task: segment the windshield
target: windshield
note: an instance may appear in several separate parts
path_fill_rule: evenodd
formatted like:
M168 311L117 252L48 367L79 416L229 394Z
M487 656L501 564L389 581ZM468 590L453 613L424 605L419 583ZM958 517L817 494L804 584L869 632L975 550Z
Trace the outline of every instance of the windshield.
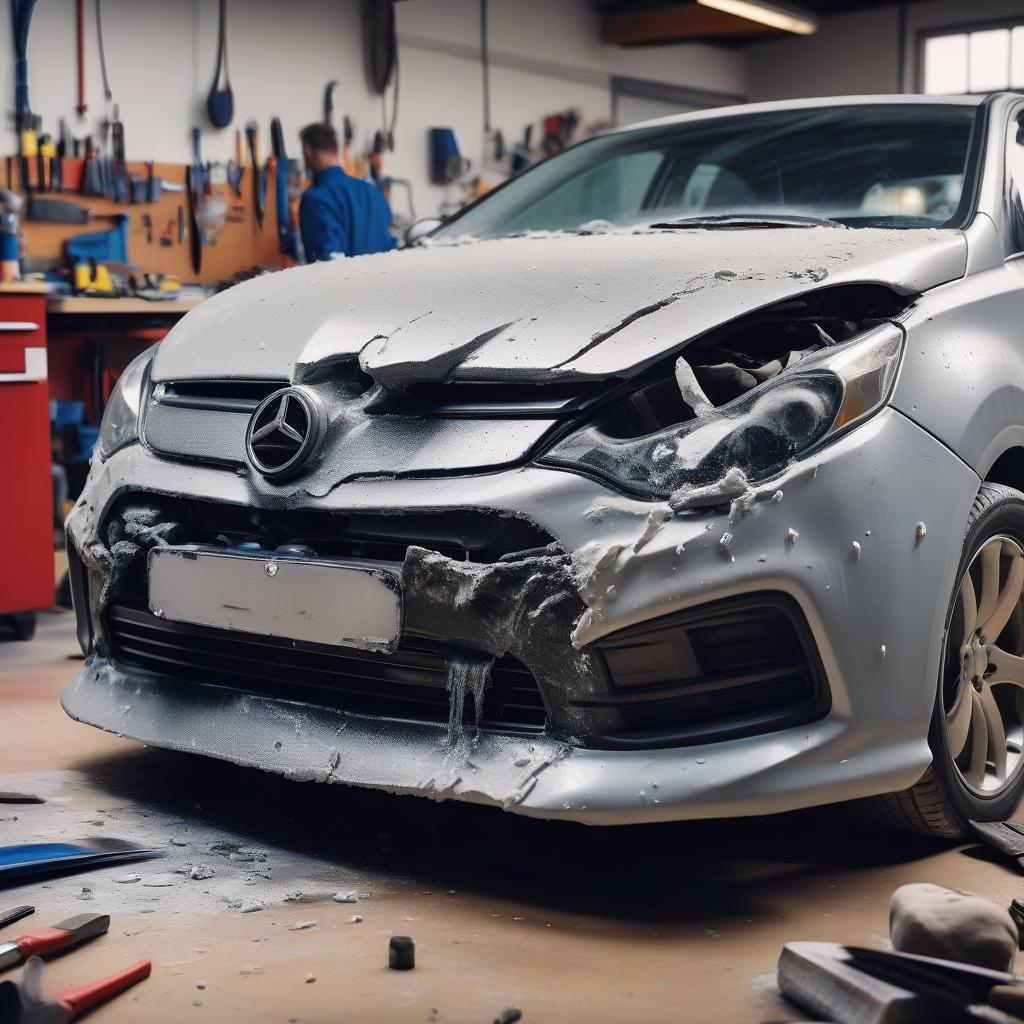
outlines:
M802 109L747 114L657 126L596 137L534 167L446 224L433 237L495 237L537 230L574 231L659 224L697 218L700 226L738 227L756 225L757 218L802 217L809 224L828 220L854 227L873 226L908 228L941 226L951 221L960 203L975 109L974 105L883 104Z

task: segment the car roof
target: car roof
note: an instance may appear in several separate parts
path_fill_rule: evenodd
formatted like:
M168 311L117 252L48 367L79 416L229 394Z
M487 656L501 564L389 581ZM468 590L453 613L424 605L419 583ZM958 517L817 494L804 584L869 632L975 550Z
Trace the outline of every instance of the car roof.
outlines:
M766 112L806 109L810 110L839 106L849 106L930 104L937 105L977 106L986 99L986 95L951 95L893 94L886 95L835 96L744 104L710 108L693 112L656 118L624 126L616 131L627 132L644 128Z

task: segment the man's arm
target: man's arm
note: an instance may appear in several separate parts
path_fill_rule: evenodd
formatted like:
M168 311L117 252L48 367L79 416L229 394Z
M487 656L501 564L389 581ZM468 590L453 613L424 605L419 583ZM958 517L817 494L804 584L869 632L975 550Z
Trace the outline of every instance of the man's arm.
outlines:
M320 198L307 192L303 197L300 204L300 225L306 258L310 262L330 259L334 254L347 255L349 250L349 242L345 228L338 218Z

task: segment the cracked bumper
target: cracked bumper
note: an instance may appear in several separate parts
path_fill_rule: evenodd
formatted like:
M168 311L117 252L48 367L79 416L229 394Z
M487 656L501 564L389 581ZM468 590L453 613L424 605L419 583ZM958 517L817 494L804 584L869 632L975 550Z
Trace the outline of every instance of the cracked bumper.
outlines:
M167 689L143 674L125 675L103 658L92 657L63 696L71 717L151 744L215 756L292 776L499 805L520 813L604 824L769 813L896 790L916 782L931 760L926 741L946 610L969 507L978 486L978 477L949 451L899 413L888 409L823 452L814 464L798 464L777 481L784 500L760 503L735 524L722 512L691 512L669 519L638 552L632 551L651 507L572 473L526 468L461 480L364 481L340 485L314 506L342 510L481 508L530 518L572 552L589 543L622 545L623 553L604 572L618 595L577 634L583 647L629 626L735 595L772 591L792 596L806 617L831 693L831 711L816 722L741 739L632 751L593 750L547 737L521 738L485 733L461 761L445 748L443 728L390 723L284 699L262 697L197 682ZM277 498L263 483L218 470L172 464L132 447L98 468L68 522L69 537L86 559L106 510L123 491L202 496L236 504L271 505ZM914 532L918 521L927 522L927 539L919 543ZM719 542L724 531L734 537L727 550ZM601 506L599 522L584 512Z

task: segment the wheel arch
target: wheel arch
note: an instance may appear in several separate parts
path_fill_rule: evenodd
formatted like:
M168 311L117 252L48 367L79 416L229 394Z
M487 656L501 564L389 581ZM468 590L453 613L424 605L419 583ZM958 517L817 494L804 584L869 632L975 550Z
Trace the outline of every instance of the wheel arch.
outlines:
M982 475L983 481L989 483L1002 484L1024 492L1024 443L1007 448L998 455Z

